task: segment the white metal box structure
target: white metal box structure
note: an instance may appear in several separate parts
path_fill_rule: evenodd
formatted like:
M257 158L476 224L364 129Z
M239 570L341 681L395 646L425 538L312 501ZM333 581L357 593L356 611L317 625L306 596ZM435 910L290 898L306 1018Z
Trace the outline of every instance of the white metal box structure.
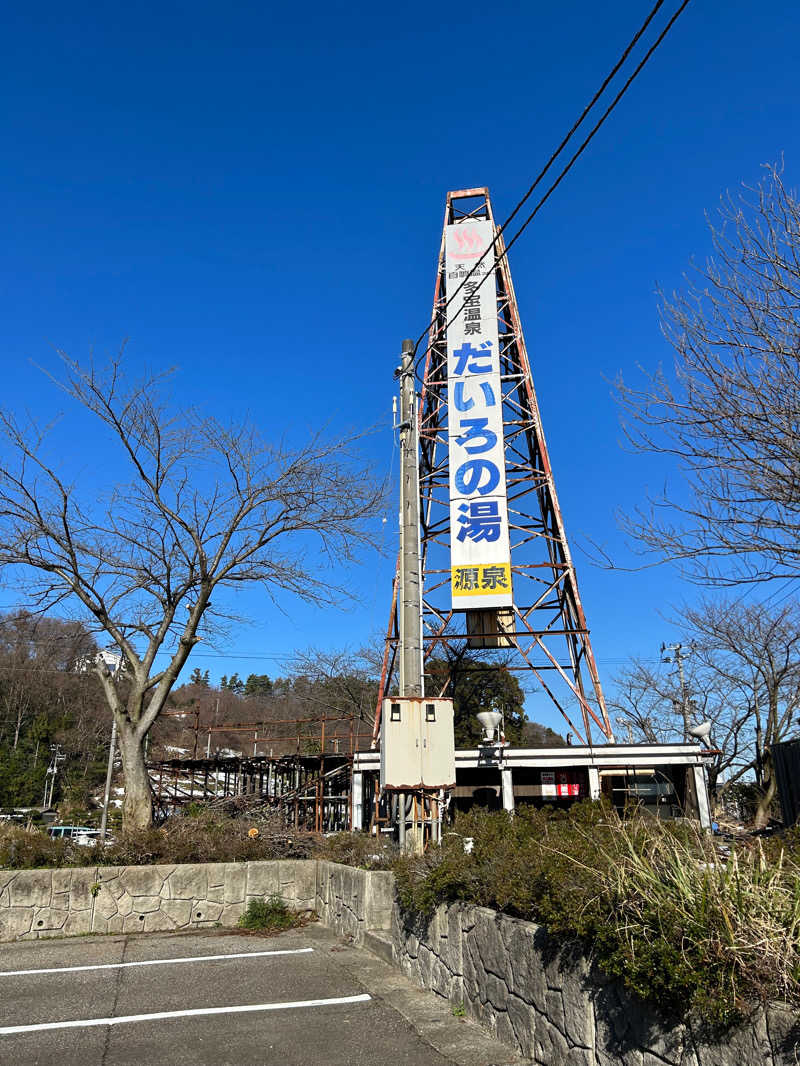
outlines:
M424 788L449 788L455 785L455 756L452 700L439 698L388 698L383 701L381 721L381 744L380 785L382 789L409 791Z

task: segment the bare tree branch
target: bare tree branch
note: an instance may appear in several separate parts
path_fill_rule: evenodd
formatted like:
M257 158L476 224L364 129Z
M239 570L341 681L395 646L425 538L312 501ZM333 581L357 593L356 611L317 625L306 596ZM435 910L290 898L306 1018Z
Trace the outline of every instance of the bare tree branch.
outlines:
M776 788L769 755L770 746L795 732L800 705L800 612L796 603L773 607L750 603L706 601L695 607L683 607L676 621L691 652L686 659L687 681L695 720L712 722L711 742L721 752L709 767L709 782L713 791L724 778L721 789L750 774L763 794L756 818L764 822ZM617 694L611 706L623 728L630 726L632 734L652 742L673 741L683 737L682 698L675 675L634 659L617 680Z
M0 411L0 438L6 443L0 461L0 568L7 579L15 577L43 609L66 598L79 605L96 630L105 632L121 650L126 663L125 697L120 696L117 679L99 664L96 671L118 725L126 777L125 816L129 824L146 824L150 818L150 796L141 745L194 647L223 612L211 599L246 584L258 584L271 599L289 594L322 606L350 594L340 572L372 541L370 522L382 506L383 490L357 455L358 436L334 442L317 435L297 450L269 445L248 422L226 425L193 409L173 412L161 395L165 374L130 382L124 374L121 355L106 367L83 366L61 353L66 374L56 382L66 396L103 426L127 473L97 499L97 485L74 486L60 471L62 464L48 452L49 431ZM157 657L166 657L167 663L156 671Z
M635 387L619 379L617 389L627 440L635 450L671 456L681 476L677 488L668 486L634 513L620 515L621 525L647 559L676 561L687 578L703 584L723 586L798 578L800 568L800 201L783 183L781 168L772 166L759 186L722 200L718 222L709 220L715 255L697 269L685 292L662 298L662 328L676 354L672 371L644 372L644 383Z

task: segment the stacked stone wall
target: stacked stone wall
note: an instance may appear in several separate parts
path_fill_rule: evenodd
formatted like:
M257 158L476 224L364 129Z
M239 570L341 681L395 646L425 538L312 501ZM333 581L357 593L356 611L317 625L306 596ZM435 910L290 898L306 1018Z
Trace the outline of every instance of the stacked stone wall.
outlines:
M699 1021L673 1024L655 1010L629 996L617 982L604 979L580 950L556 946L542 927L471 905L441 906L429 920L406 914L394 907L392 937L394 958L404 972L419 984L461 1006L469 1016L534 1063L549 1066L796 1066L800 1059L800 1017L778 1004L756 1010L745 1025L718 1038L711 1037Z
M542 927L470 905L441 906L429 920L403 913L395 900L393 874L385 871L367 871L323 861L285 860L264 862L0 871L0 940L21 940L92 933L180 930L213 926L234 927L250 899L279 894L293 910L315 909L325 925L351 941L388 952L405 973L422 986L465 1009L466 1014L531 1061L542 1066L796 1066L800 1061L800 1018L779 1004L757 1009L743 1026L715 1040L696 1021L674 1024L652 1008L631 998L618 983L604 979L580 950L556 946Z
M356 944L363 945L366 933L387 931L391 928L395 889L394 875L388 871L369 871L326 861L317 861L315 909L323 922L340 935L348 937Z
M315 863L301 860L281 860L272 862L226 863L6 871L0 871L0 942L93 933L148 932L235 925L251 899L279 894L293 910L314 909L316 884Z

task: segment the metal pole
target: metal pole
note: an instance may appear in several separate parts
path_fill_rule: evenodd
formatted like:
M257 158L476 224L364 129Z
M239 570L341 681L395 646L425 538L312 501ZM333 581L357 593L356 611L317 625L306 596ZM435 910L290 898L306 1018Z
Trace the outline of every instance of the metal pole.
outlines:
M110 799L110 793L117 734L117 726L115 717L112 721L112 730L110 744L104 795L103 811L102 813L99 838L101 844L105 843L107 832L108 811Z
M400 609L400 696L405 697L423 697L423 689L419 501L418 433L414 383L413 344L412 340L404 340L402 345L400 427L400 536L401 540Z
M681 693L680 707L684 726L684 743L689 739L690 718L689 711L689 702L683 663L685 655L682 650L682 644L678 643L671 645L662 644L662 654L666 651L672 652L678 670ZM666 662L672 662L668 655L662 660Z
M681 701L682 713L684 724L684 741L687 741L689 737L689 716L688 697L685 678L681 645L677 645L675 652L676 662L677 662L681 688Z
M400 653L400 697L420 697L424 695L423 678L419 501L418 431L414 382L413 341L406 339L402 344L400 383L400 545L399 617ZM401 848L406 844L406 794L400 793L398 797L398 838Z
M207 743L206 759L210 758L211 736L212 729L210 725L209 727ZM214 718L214 728L216 731L219 709L219 697L217 697L215 705Z

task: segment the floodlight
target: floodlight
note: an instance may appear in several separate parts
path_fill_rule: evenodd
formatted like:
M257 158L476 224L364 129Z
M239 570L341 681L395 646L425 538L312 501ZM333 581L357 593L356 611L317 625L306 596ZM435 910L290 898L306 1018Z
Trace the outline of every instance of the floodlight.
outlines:
M689 735L701 741L707 741L711 732L712 724L710 721L705 721L697 725L689 727L687 731Z
M477 714L476 716L484 731L484 741L490 743L494 742L496 729L502 718L502 713L495 711L485 711Z

